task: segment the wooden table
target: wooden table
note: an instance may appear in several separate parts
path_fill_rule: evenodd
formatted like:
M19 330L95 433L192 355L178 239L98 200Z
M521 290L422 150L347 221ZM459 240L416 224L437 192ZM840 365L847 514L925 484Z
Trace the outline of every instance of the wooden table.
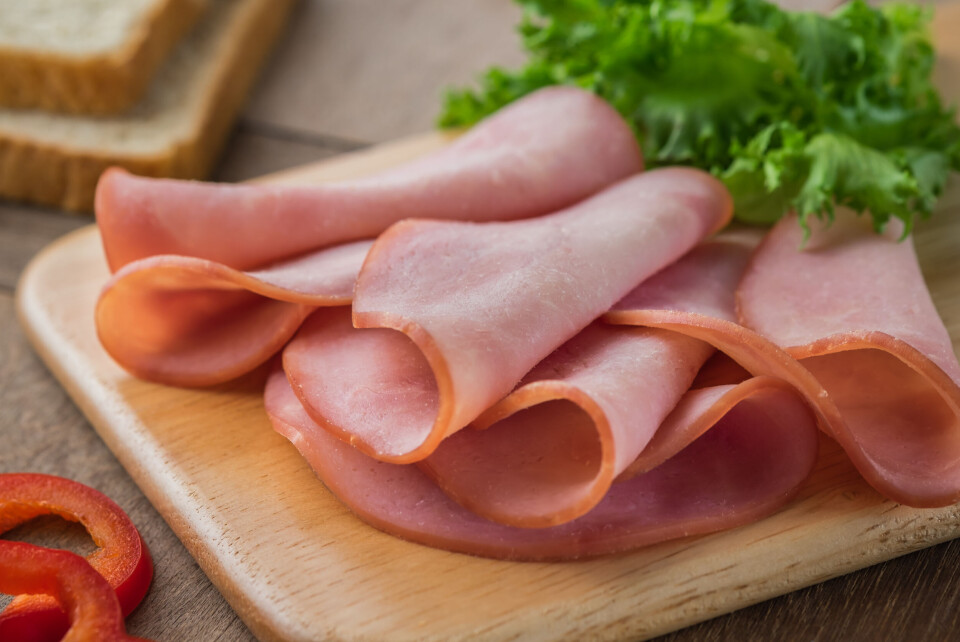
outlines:
M231 140L215 178L229 181L240 180L429 129L437 110L442 86L470 81L475 72L493 63L513 64L522 60L512 29L519 13L509 0L301 0L286 37L271 60ZM146 600L127 620L131 634L162 640L245 640L254 639L32 351L16 322L12 298L18 276L32 254L55 238L90 221L61 212L5 203L0 205L0 440L0 472L33 471L62 475L92 485L116 500L133 517L153 553L157 572ZM960 630L960 541L954 541L778 598L664 637L670 640L818 639L826 640L953 639ZM66 547L86 555L94 546L82 529L58 519L44 519L17 529L10 538Z

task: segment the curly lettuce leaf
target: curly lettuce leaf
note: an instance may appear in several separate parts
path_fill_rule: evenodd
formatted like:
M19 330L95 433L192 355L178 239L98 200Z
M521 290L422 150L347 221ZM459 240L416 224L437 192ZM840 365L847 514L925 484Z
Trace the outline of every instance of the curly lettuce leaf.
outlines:
M708 170L724 180L734 197L738 219L755 223L772 223L789 211L796 211L805 227L811 215L830 219L837 204L869 212L878 230L893 216L902 220L909 231L916 217L929 216L951 169L960 169L960 132L952 111L944 108L930 79L935 55L926 30L931 13L920 6L891 4L878 9L856 0L829 15L786 12L764 0L517 0L525 12L519 28L530 62L520 70L491 69L480 79L479 88L448 91L440 121L441 126L468 126L517 98L550 84L569 84L588 89L607 99L634 128L650 166L685 164Z

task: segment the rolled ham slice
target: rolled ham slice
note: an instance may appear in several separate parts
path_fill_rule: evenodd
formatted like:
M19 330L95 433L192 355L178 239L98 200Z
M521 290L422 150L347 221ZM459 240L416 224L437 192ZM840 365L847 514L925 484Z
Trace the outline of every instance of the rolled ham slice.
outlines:
M340 183L308 186L274 185L232 185L137 177L114 168L104 174L97 187L95 209L109 266L113 272L130 262L150 256L171 254L203 258L240 270L256 268L319 248L376 236L394 222L410 217L468 220L512 220L556 211L642 169L641 155L633 132L614 109L591 93L570 87L554 87L541 90L501 110L438 153L372 177Z
M95 309L96 327L101 344L117 363L139 378L178 386L205 386L228 381L262 364L291 338L309 313L319 306L349 305L358 272L373 241L360 241L324 249L258 270L243 272L209 260L178 256L152 256L126 265L111 278L102 291Z
M326 312L310 319L284 352L284 367L297 394L313 420L375 458L396 463L419 461L434 451L442 439L462 428L514 388L524 374L650 275L679 258L703 238L726 224L731 214L731 199L722 184L703 172L687 169L664 169L634 176L571 208L540 219L507 223L474 224L430 221L406 221L395 226L378 239L368 255L358 281L353 307L353 330L341 316Z
M476 424L484 429L459 431L444 440L433 454L421 463L421 468L450 496L473 512L500 523L525 527L546 527L570 521L592 509L608 491L613 480L637 457L689 387L699 368L713 350L709 345L671 332L637 328L618 328L598 323L588 327L535 367L516 390L481 416Z
M197 386L225 382L261 364L284 345L313 307L349 304L356 277L371 241L342 242L376 235L393 222L412 215L456 219L513 219L543 214L574 202L643 167L633 132L607 104L585 91L554 87L521 101L483 122L441 152L380 175L346 183L315 186L221 185L134 177L119 170L106 173L97 191L97 214L108 262L116 273L101 294L96 313L98 333L105 348L118 363L138 377L172 385Z
M689 389L698 371L715 350L708 344L672 331L594 323L539 363L513 392L482 414L472 425L482 430L464 430L449 437L420 466L451 497L474 512L492 520L516 526L543 527L567 522L586 513L604 497L613 481L636 460ZM735 312L733 294L755 242L733 238L708 241L637 287L627 298L635 300L651 300L668 309L688 309L733 319ZM704 413L711 404L697 404Z
M686 335L682 331L593 324L537 365L514 391L479 417L473 425L480 430L465 430L448 437L420 466L451 498L481 516L512 526L543 527L563 523L587 513L603 499L615 478L625 479L663 464L745 402L756 405L793 387L783 380L765 376L689 391L698 371L714 350L710 344ZM652 307L693 319L708 318L735 326L734 291L759 237L753 233L726 234L705 243L639 286L617 305L620 323L631 322L630 312ZM756 375L766 372L753 363ZM813 425L801 422L798 431Z
M831 227L815 221L810 239L804 244L801 230L795 219L785 219L770 232L755 256L739 288L738 301L742 322L784 347L818 379L840 411L843 420L829 423L828 431L842 445L865 479L884 495L904 504L923 507L947 505L960 499L960 369L949 336L927 291L910 239L898 242L903 230L892 222L884 234L876 235L865 220L842 210Z
M692 385L712 388L715 399L725 395L728 400L716 405L718 409L749 393L753 384L745 376L781 381L800 396L816 416L818 425L828 434L844 423L840 411L815 376L797 360L769 339L729 319L729 312L723 313L724 306L718 305L707 315L693 307L677 306L682 309L665 308L663 297L638 289L617 304L601 318L606 323L668 330L707 343L723 353L723 359L708 362ZM655 438L634 462L622 473L621 478L648 469L667 458L693 436L710 427L716 409L700 416L696 413L684 411L692 420L679 421L675 415L662 426ZM720 304L730 296L729 292L724 296L717 297L715 303ZM730 387L736 384L747 387L736 390ZM707 304L701 310L711 309Z
M655 470L614 485L601 502L586 515L560 526L537 529L511 527L485 520L451 500L414 465L399 465L375 461L318 426L305 411L280 369L270 375L265 392L265 406L275 429L290 440L329 489L362 520L383 531L411 541L458 552L512 560L564 560L620 552L679 537L707 533L755 521L782 507L795 493L815 462L817 449L816 431L808 407L788 389L771 382L761 397L746 400L729 411L712 429Z

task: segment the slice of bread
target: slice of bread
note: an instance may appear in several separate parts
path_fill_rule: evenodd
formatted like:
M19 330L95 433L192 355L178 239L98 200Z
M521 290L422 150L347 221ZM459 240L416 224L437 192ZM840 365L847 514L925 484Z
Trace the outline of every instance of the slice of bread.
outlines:
M209 173L265 57L276 40L295 0L213 0L209 11L187 38L171 52L170 59L161 67L143 100L127 113L109 118L45 113L41 111L0 110L0 196L81 211L91 210L95 186L102 171L115 164L141 175L202 179Z
M154 74L171 50L195 24L212 0L15 0L0 0L0 105L21 108L34 108L73 113L110 114L126 110L139 100Z

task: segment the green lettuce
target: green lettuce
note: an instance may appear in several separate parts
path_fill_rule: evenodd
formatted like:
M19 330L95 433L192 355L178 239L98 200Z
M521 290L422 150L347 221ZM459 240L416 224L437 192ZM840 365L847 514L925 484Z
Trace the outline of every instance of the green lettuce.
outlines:
M894 216L911 229L917 216L929 216L951 170L960 169L960 132L952 111L944 107L930 79L935 55L927 33L930 11L919 6L891 4L876 9L859 0L846 4L830 15L787 12L763 0L516 0L525 11L519 30L530 59L521 70L490 69L480 79L479 88L448 90L439 123L444 128L470 125L517 98L548 85L569 84L593 91L612 104L635 130L649 166L690 165L710 171L726 183L734 197L738 219L753 223L772 223L789 211L796 211L805 228L811 215L832 218L836 204L869 212L879 230Z

